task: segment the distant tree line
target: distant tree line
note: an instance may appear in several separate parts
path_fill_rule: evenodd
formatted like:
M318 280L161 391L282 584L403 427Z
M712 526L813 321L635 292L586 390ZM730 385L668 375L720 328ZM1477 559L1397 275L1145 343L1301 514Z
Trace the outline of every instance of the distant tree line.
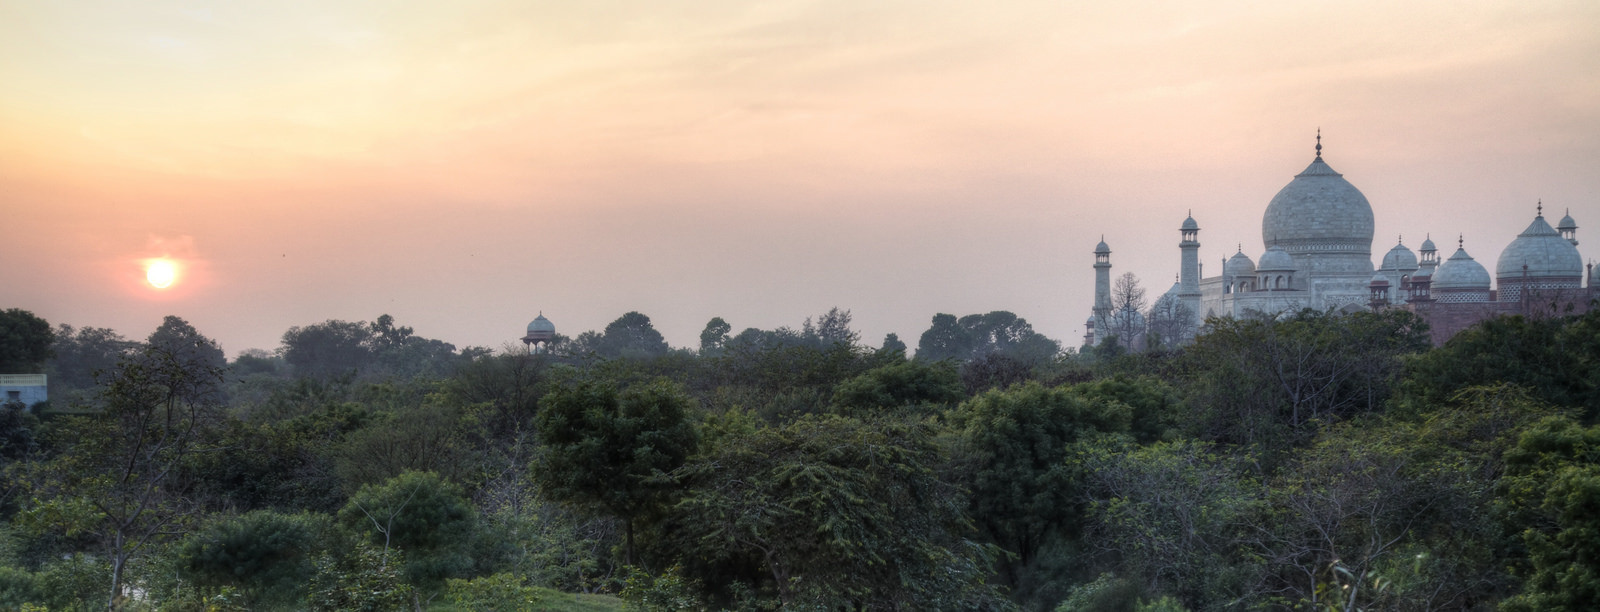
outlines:
M50 405L0 408L0 609L226 610L821 609L884 610L1593 610L1600 602L1600 309L1579 317L1493 318L1432 349L1424 323L1406 312L1304 312L1204 322L1191 343L1156 343L1145 350L1065 349L1010 312L933 316L913 351L893 333L871 347L851 328L851 311L835 308L792 327L742 330L713 317L694 347L670 348L645 314L629 311L602 329L552 341L549 351L458 349L381 316L370 322L329 321L287 329L278 348L225 358L220 347L181 318L169 317L141 342L101 328L55 326L19 309L0 312L0 360L10 371L51 373Z

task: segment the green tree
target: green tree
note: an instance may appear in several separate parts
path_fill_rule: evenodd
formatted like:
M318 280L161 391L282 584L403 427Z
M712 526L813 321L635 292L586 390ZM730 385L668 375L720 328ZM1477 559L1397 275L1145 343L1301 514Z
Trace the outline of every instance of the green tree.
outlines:
M931 325L920 337L916 357L924 360L963 359L972 352L973 340L970 333L959 324L958 320L954 315L939 313L933 317Z
M703 356L711 356L720 352L729 339L729 334L731 327L722 317L713 317L707 324L700 335L700 351Z
M860 338L859 334L850 328L852 318L850 310L841 310L837 307L833 307L827 312L817 317L814 325L811 318L807 318L802 327L802 335L809 340L820 346L839 344L850 346L856 345Z
M55 334L54 355L48 370L51 385L71 389L87 389L96 385L96 375L110 372L120 360L128 356L140 346L137 342L129 341L109 328L82 327L76 329L66 324L60 324Z
M1523 432L1514 449L1507 453L1507 474L1504 498L1513 510L1514 526L1524 527L1521 535L1528 554L1524 592L1508 600L1501 609L1515 612L1538 610L1588 610L1600 605L1600 426L1585 427L1565 416L1549 416Z
M1253 531L1263 501L1259 485L1238 475L1242 470L1204 443L1181 441L1133 448L1123 444L1095 444L1087 446L1081 459L1086 476L1089 528L1085 539L1090 548L1108 553L1123 575L1137 579L1145 594L1175 594L1195 609L1216 609L1244 601L1263 569L1244 543Z
M361 534L387 558L395 548L404 551L406 574L412 584L432 588L442 585L446 578L468 576L475 565L470 547L478 522L476 513L457 487L431 472L406 472L382 483L363 486L338 513L339 523Z
M678 386L662 378L651 382L631 386L620 392L610 383L586 380L553 388L542 400L536 423L541 447L534 464L534 475L545 491L558 499L603 510L623 521L626 534L626 557L628 564L636 564L634 536L637 521L664 504L671 487L663 475L682 465L696 446L698 435L688 416L695 402Z
M668 530L679 543L677 550L687 571L705 572L714 567L759 569L785 609L982 609L1006 605L985 581L990 550L966 539L971 530L962 512L964 497L957 486L938 477L943 454L935 441L936 428L928 422L887 419L860 420L834 415L808 415L780 427L735 428L718 436L714 447L675 474L687 488ZM729 575L710 574L703 580L709 588L729 587Z
M1026 320L1008 311L994 311L989 313L969 315L959 318L941 313L934 316L930 329L924 332L919 342L916 358L926 360L955 359L963 361L975 359L998 351L1032 366L1054 359L1060 351L1059 343L1035 332Z
M887 333L879 351L886 354L898 354L902 359L906 357L907 345L894 333Z
M603 357L652 357L665 354L670 350L662 335L654 328L648 316L631 310L606 326L597 343L596 352Z
M292 327L283 334L282 345L284 359L293 369L297 376L326 379L358 372L370 366L373 360L370 344L371 328L366 323L335 320L329 320L322 323L301 327Z
M365 540L358 540L350 549L339 555L324 553L318 556L314 563L316 572L307 586L309 593L307 599L308 609L320 612L392 612L410 607L420 607L415 589L403 578L404 555L397 551L384 551Z
M1092 402L1067 387L1047 388L1034 381L1005 391L990 391L966 401L948 415L957 438L957 464L962 483L972 492L969 513L983 535L1016 556L1014 560L1001 562L1002 578L1015 587L1027 586L1020 583L1042 551L1061 538L1075 535L1082 514L1081 493L1077 476L1068 461L1073 443L1106 434L1128 432L1133 409L1119 402Z
M1208 330L1181 357L1189 404L1193 412L1192 431L1205 439L1257 448L1266 464L1272 465L1287 448L1308 442L1315 434L1317 425L1379 410L1389 397L1403 372L1404 358L1429 349L1425 322L1409 312L1394 310L1340 314L1307 310L1280 318L1211 318L1207 323Z
M0 373L31 373L38 372L46 360L50 358L52 345L55 340L55 334L48 322L28 311L16 308L0 311Z
M908 407L925 407L939 410L964 398L960 379L953 364L946 362L907 361L873 369L843 382L836 387L832 403L845 414L863 415L872 411Z
M328 531L325 517L307 514L292 515L269 511L255 511L239 516L215 520L205 528L185 537L177 549L180 568L198 584L216 587L233 586L245 592L254 605L290 605L305 596L304 584L315 574L313 562L315 552L319 547L319 537Z
M1525 318L1518 316L1504 316L1486 320L1457 334L1442 346L1409 362L1402 387L1403 397L1407 402L1423 406L1439 405L1463 388L1504 382L1519 385L1549 404L1582 408L1590 421L1600 415L1600 308L1577 318Z
M185 492L193 485L184 478L183 469L193 457L213 447L209 432L220 415L220 371L203 361L156 345L122 364L102 392L100 413L74 420L75 441L51 461L31 465L32 500L26 518L34 526L61 528L69 534L90 533L100 537L111 568L108 608L114 608L121 596L128 562L147 547L171 538L198 508Z
M226 360L222 350L215 341L200 334L191 324L179 317L169 315L164 318L163 322L147 339L146 344L168 354L182 366L208 370L223 370L226 366Z

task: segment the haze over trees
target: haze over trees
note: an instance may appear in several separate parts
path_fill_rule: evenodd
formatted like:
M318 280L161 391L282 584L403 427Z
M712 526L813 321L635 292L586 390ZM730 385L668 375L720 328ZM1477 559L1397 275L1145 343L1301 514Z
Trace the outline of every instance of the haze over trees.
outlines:
M1492 319L1433 349L1422 321L1404 312L1299 313L1205 321L1191 343L1163 323L1172 303L1159 299L1143 313L1148 347L1112 344L1067 351L1011 312L932 316L913 353L895 334L869 347L851 327L851 311L835 308L791 327L742 329L719 316L708 321L696 347L670 348L642 312L535 352L452 347L383 316L369 322L326 321L287 329L279 348L241 352L231 363L202 331L173 316L139 343L102 328L51 325L26 311L6 310L9 360L52 375L51 404L0 408L0 609L230 610L567 609L1139 610L1588 610L1600 605L1596 503L1600 493L1600 310L1576 317ZM1124 275L1119 303L1137 304L1137 279Z

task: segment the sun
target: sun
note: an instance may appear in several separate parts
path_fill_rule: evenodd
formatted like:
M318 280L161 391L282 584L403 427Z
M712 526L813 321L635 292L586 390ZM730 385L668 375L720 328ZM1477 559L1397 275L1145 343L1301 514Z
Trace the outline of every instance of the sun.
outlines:
M176 263L167 259L159 258L150 260L146 263L146 280L153 287L159 289L165 289L173 285L177 278L178 272Z

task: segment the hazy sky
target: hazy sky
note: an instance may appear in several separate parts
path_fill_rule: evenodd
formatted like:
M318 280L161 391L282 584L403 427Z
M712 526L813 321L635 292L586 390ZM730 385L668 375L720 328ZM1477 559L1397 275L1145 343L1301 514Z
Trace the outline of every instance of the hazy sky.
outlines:
M1600 257L1600 3L1519 1L1237 2L814 2L220 1L0 2L0 307L24 307L55 323L109 327L141 340L168 314L183 316L229 351L276 348L285 329L330 319L369 320L387 312L425 337L494 348L516 339L540 310L566 335L599 328L629 309L647 313L674 346L693 346L708 319L722 315L734 328L792 326L833 306L849 309L870 344L895 331L913 347L934 314L1012 310L1070 347L1079 343L1092 300L1092 247L1105 234L1116 273L1134 271L1157 296L1178 272L1178 225L1192 208L1208 276L1240 244L1254 258L1262 252L1261 215L1270 197L1311 160L1314 133L1322 127L1326 160L1368 196L1377 217L1376 258L1400 236L1414 249L1429 232L1448 258L1458 234L1488 269L1543 199L1552 224L1570 207L1586 261ZM141 261L161 255L181 261L179 282L163 292L145 284Z

